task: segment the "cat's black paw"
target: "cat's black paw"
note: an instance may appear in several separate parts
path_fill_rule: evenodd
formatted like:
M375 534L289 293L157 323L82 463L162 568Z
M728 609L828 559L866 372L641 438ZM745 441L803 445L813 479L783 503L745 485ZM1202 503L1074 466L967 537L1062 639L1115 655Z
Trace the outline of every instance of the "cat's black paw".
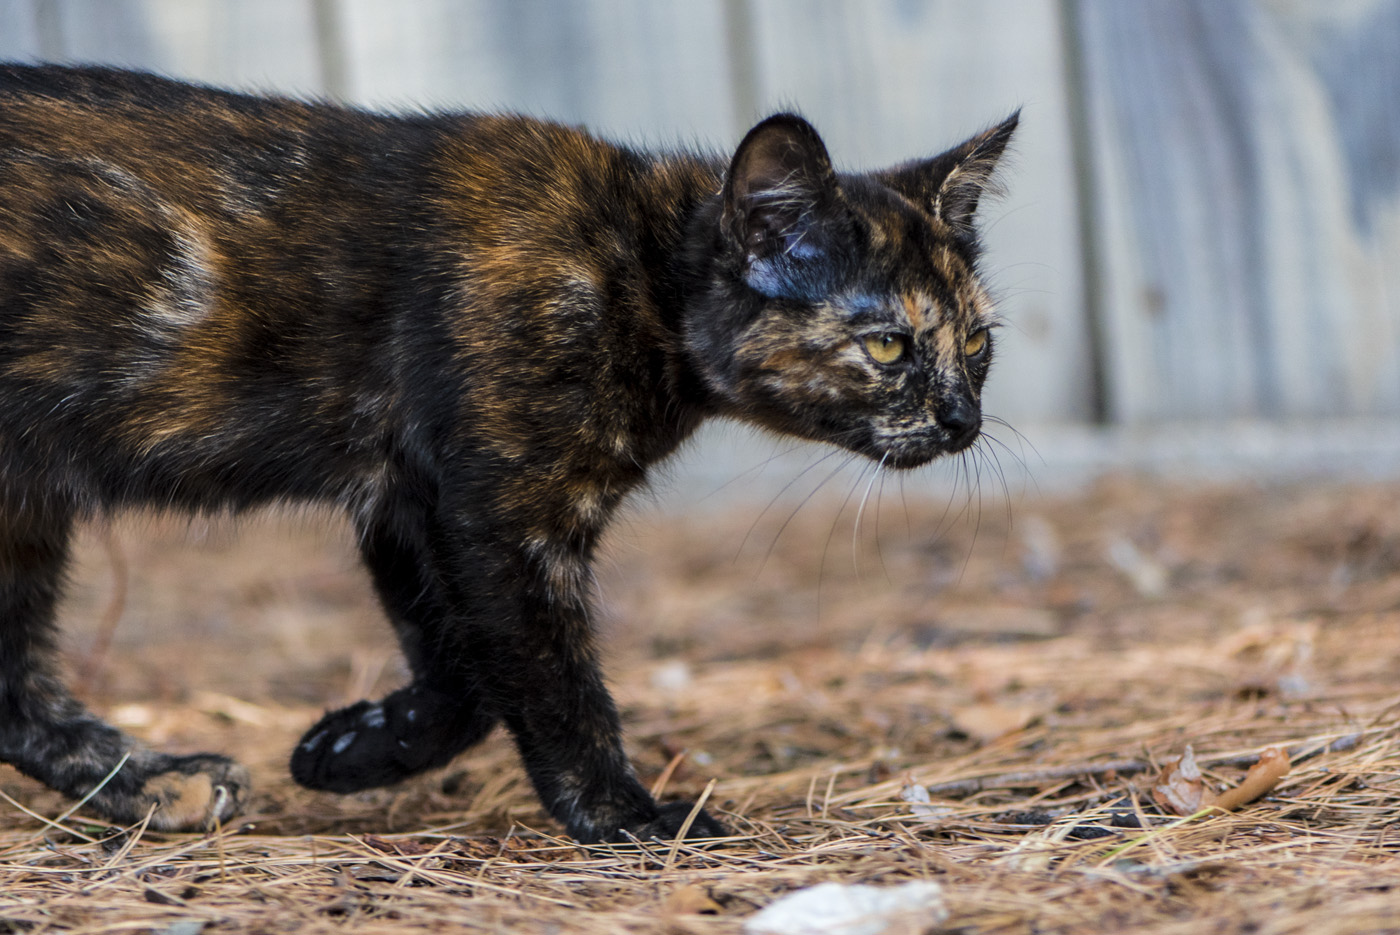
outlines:
M622 829L610 839L615 842L622 842L634 838L645 842L655 839L670 842L676 839L694 807L690 802L672 802L659 805L657 817L638 826ZM686 831L686 840L727 837L731 834L723 825L702 809Z
M464 749L484 737L494 724L494 718L479 708L474 695L452 696L413 684L377 702L363 701L327 714L304 735L292 754L290 766L294 780L308 788L345 793L393 784L423 771L444 765Z

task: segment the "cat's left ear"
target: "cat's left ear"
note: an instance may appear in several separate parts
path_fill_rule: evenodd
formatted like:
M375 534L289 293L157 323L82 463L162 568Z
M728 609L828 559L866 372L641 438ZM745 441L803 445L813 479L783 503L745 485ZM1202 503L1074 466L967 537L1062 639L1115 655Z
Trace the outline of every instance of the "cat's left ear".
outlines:
M974 236L973 220L980 200L990 190L995 192L994 172L1019 122L1020 110L994 127L933 158L903 165L881 174L882 181L919 204L950 227L960 237Z
M746 278L754 288L771 296L800 287L813 260L820 260L827 249L829 236L825 222L836 192L836 178L827 150L816 130L805 119L793 114L777 114L756 125L744 138L735 153L726 176L722 196L721 225L730 242L742 252Z

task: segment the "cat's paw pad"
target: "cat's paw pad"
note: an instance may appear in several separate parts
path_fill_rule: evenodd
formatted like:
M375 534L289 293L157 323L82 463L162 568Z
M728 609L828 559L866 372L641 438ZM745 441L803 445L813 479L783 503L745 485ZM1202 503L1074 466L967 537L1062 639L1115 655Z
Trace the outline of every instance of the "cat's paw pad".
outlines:
M395 753L403 748L391 729L382 705L361 700L353 705L327 714L304 735L292 754L291 771L295 780L306 787L344 793L385 785L397 781L406 775Z
M453 696L413 684L391 694L380 702L361 701L326 715L306 733L291 756L291 772L298 783L311 788L344 793L392 784L451 760L457 753L487 734L495 719L479 708L474 695Z
M238 814L246 800L251 786L249 774L243 766L225 757L208 754L166 758L163 771L148 776L141 784L133 801L113 811L143 815L153 807L149 827L164 831L208 830Z

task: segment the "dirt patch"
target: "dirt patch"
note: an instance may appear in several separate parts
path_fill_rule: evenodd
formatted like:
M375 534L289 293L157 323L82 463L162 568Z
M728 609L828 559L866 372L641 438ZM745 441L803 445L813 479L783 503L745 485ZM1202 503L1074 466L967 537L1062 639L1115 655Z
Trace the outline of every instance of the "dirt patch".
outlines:
M343 797L297 789L286 772L290 746L323 709L395 688L405 676L339 520L314 513L223 525L146 518L86 532L63 616L84 700L150 743L175 752L220 751L239 757L254 774L255 795L239 823L207 837L115 828L66 812L69 804L3 766L0 773L0 932L474 931L738 932L745 917L790 890L825 881L886 884L925 878L944 883L952 932L1352 933L1396 930L1400 911L1394 826L1400 817L1400 485L1186 488L1115 478L1072 498L925 502L887 492L859 515L854 499L668 517L641 513L616 528L600 571L600 603L613 681L637 770L666 797L696 797L715 779L709 802L743 837L722 848L582 851L563 839L535 801L507 739L498 733L448 767L393 789ZM1235 785L1266 746L1287 748L1294 766L1270 794L1232 814L1192 822L1161 812L1149 793L1159 766L1190 746L1209 786Z

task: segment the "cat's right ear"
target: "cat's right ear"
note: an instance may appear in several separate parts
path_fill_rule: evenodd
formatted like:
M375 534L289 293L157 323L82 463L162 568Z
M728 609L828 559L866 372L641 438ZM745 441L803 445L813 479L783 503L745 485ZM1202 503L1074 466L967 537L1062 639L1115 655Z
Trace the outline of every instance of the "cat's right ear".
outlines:
M769 117L750 130L738 148L728 170L722 194L721 222L724 234L743 257L745 279L755 290L770 296L781 294L802 278L801 269L822 258L827 249L821 218L835 196L836 179L826 147L814 128L799 116L784 113Z
M930 159L913 162L879 174L884 181L923 207L949 227L954 234L964 239L976 238L973 222L980 201L987 192L998 190L994 178L996 169L1019 122L1019 109L1006 120L940 155Z

